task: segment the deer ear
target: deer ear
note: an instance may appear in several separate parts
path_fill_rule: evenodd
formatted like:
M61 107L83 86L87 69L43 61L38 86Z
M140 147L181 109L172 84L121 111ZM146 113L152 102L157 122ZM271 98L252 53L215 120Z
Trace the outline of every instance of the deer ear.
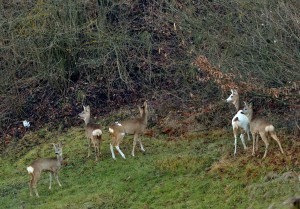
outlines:
M232 95L234 90L232 89L231 89L231 90Z
M143 111L141 107L139 105L138 107L139 111L141 116L142 116Z
M55 150L56 148L56 144L54 143L52 143L54 147Z
M247 106L249 105L244 101L244 105Z
M253 105L251 102L249 106L251 109Z
M62 146L62 142L60 140L59 145L61 148Z

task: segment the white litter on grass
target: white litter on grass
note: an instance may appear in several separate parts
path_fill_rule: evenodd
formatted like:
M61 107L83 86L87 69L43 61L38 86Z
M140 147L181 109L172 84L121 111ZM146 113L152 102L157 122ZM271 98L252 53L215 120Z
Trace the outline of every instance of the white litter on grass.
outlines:
M30 126L30 122L26 120L23 120L25 121L21 121L23 122L23 126L26 128L29 128Z

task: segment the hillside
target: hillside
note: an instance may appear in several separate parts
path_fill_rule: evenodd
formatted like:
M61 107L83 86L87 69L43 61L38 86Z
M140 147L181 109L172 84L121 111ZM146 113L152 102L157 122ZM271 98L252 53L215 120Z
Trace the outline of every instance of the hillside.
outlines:
M300 76L299 71L300 61L299 42L300 38L299 15L300 4L298 0L287 1L283 0L267 1L228 0L212 1L147 1L139 0L103 1L28 0L24 1L3 1L0 5L0 70L0 124L1 150L15 138L21 138L24 133L21 122L26 119L32 123L32 128L37 130L45 125L62 129L79 124L75 119L83 104L90 104L95 110L95 115L106 115L112 111L124 107L130 108L147 99L158 115L152 124L156 124L172 110L204 112L201 121L213 128L219 128L228 123L228 108L223 108L221 104L231 88L238 88L244 100L253 101L257 110L271 116L279 127L286 127L288 132L299 136L299 126ZM210 121L214 114L225 115L220 121ZM284 120L275 117L277 115L284 116Z
M271 208L289 209L293 202L291 198L300 196L299 168L300 136L300 0L206 0L200 1L164 0L160 1L130 0L22 0L2 1L0 3L0 195L0 208L146 208ZM237 155L233 156L234 144L231 121L236 112L234 106L225 102L232 89L238 89L241 105L244 100L253 104L255 113L268 120L275 126L285 154L281 154L276 143L271 140L268 156L263 160L264 144L259 140L259 150L256 156L251 155L252 141L247 141L248 150L244 150L239 139ZM108 125L138 115L137 109L145 100L149 107L149 117L147 130L143 139L146 152L141 153L138 146L134 159L130 154L132 146L132 136L127 136L120 146L128 159L122 159L118 154L115 162L111 157L109 146ZM62 189L54 182L52 190L48 191L49 175L44 173L38 187L41 198L29 197L27 166L36 158L54 156L52 144L62 140L64 161L60 174ZM83 105L90 105L93 119L103 126L104 140L101 146L101 159L95 163L93 155L87 159L87 143L84 135L83 122L78 117ZM23 127L22 120L30 121L31 127Z
M63 133L43 129L35 133L29 133L19 143L23 145L12 148L6 156L1 158L1 185L0 194L1 208L290 208L289 198L299 195L299 180L297 174L299 170L298 158L291 154L291 143L284 140L283 147L287 153L287 156L281 155L276 144L272 142L269 155L265 160L261 160L263 150L261 145L257 157L251 157L251 150L243 151L239 142L238 156L233 157L233 141L230 128L193 134L176 139L172 139L164 135L153 138L146 137L142 138L147 153L143 154L138 149L134 158L129 155L133 144L130 136L126 137L121 147L127 157L125 161L119 154L116 161L112 160L109 148L108 137L104 136L104 142L101 148L102 156L99 162L94 162L94 157L86 158L86 143L82 128L74 127ZM57 142L59 139L63 144L64 165L59 174L62 188L54 183L51 192L48 188L49 175L44 172L38 186L40 198L29 197L28 181L29 177L25 167L38 156L54 156L53 149L50 142Z

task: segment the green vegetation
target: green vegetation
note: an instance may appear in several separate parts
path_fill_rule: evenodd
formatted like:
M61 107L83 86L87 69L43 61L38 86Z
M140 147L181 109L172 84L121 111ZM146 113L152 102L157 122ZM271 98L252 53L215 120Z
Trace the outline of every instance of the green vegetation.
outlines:
M31 133L25 136L20 143L25 144L11 150L0 162L1 179L0 196L1 208L138 208L267 208L271 205L275 208L288 208L283 202L293 196L299 194L299 180L291 171L300 171L295 166L295 161L291 160L290 155L282 156L277 148L275 143L271 143L270 155L264 160L260 159L264 150L260 148L260 157L251 157L251 150L243 151L240 144L237 157L232 157L233 147L233 138L229 130L220 130L189 135L181 139L172 140L162 135L156 138L143 138L147 153L143 154L138 150L134 158L129 155L132 145L132 138L129 136L125 138L122 149L128 158L124 161L118 154L116 161L112 160L109 148L108 137L104 136L105 141L102 145L102 156L100 162L95 162L93 157L86 159L86 143L82 129L73 128L62 134L46 131L46 138L39 138L39 133ZM63 187L59 188L55 181L52 191L48 190L49 182L49 175L44 172L38 186L41 198L29 197L28 181L30 177L27 173L26 167L34 158L53 156L53 151L50 142L56 142L60 139L64 145L64 165L60 173L60 179ZM34 141L41 141L40 145L32 146ZM19 155L12 150L19 149ZM286 143L283 148L287 150Z
M300 50L299 0L212 0L194 1L168 0L156 1L134 0L35 0L7 1L0 2L0 177L0 208L194 208L285 208L283 201L300 193L298 176L299 168L300 98ZM124 160L119 157L116 162L111 159L108 143L108 136L104 136L101 161L95 162L93 157L87 159L86 140L82 129L77 128L82 122L77 117L84 103L92 106L92 117L101 117L104 126L131 115L130 108L145 100L149 102L149 128L153 138L144 138L145 154L137 152L135 159L129 155L133 143L128 136L122 144L122 149L128 158ZM268 118L277 128L286 156L281 155L273 142L266 160L251 156L251 150L243 151L239 145L238 157L233 157L233 138L229 125L234 112L224 101L231 88L238 88L242 100L252 101L258 113ZM48 191L48 175L43 175L38 187L41 198L29 198L28 179L26 167L34 158L53 156L51 142L63 141L65 163L60 173L63 189L54 184L52 191ZM27 119L33 125L26 131L20 121ZM113 115L117 110L120 115Z

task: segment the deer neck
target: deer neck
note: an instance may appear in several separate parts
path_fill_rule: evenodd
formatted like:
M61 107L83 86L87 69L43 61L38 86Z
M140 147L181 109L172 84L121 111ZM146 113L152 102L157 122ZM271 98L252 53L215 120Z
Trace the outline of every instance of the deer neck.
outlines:
M253 109L249 109L248 113L246 115L248 118L249 122L251 122L253 118Z
M147 125L148 117L148 113L144 112L142 115L141 120L143 124Z
M240 107L239 100L239 96L237 96L237 98L232 102L236 109L238 111Z
M88 125L90 122L90 114L87 114L84 119L85 123L85 125Z
M60 155L57 155L57 163L60 167L62 163L63 158L62 155L62 154L58 154Z

